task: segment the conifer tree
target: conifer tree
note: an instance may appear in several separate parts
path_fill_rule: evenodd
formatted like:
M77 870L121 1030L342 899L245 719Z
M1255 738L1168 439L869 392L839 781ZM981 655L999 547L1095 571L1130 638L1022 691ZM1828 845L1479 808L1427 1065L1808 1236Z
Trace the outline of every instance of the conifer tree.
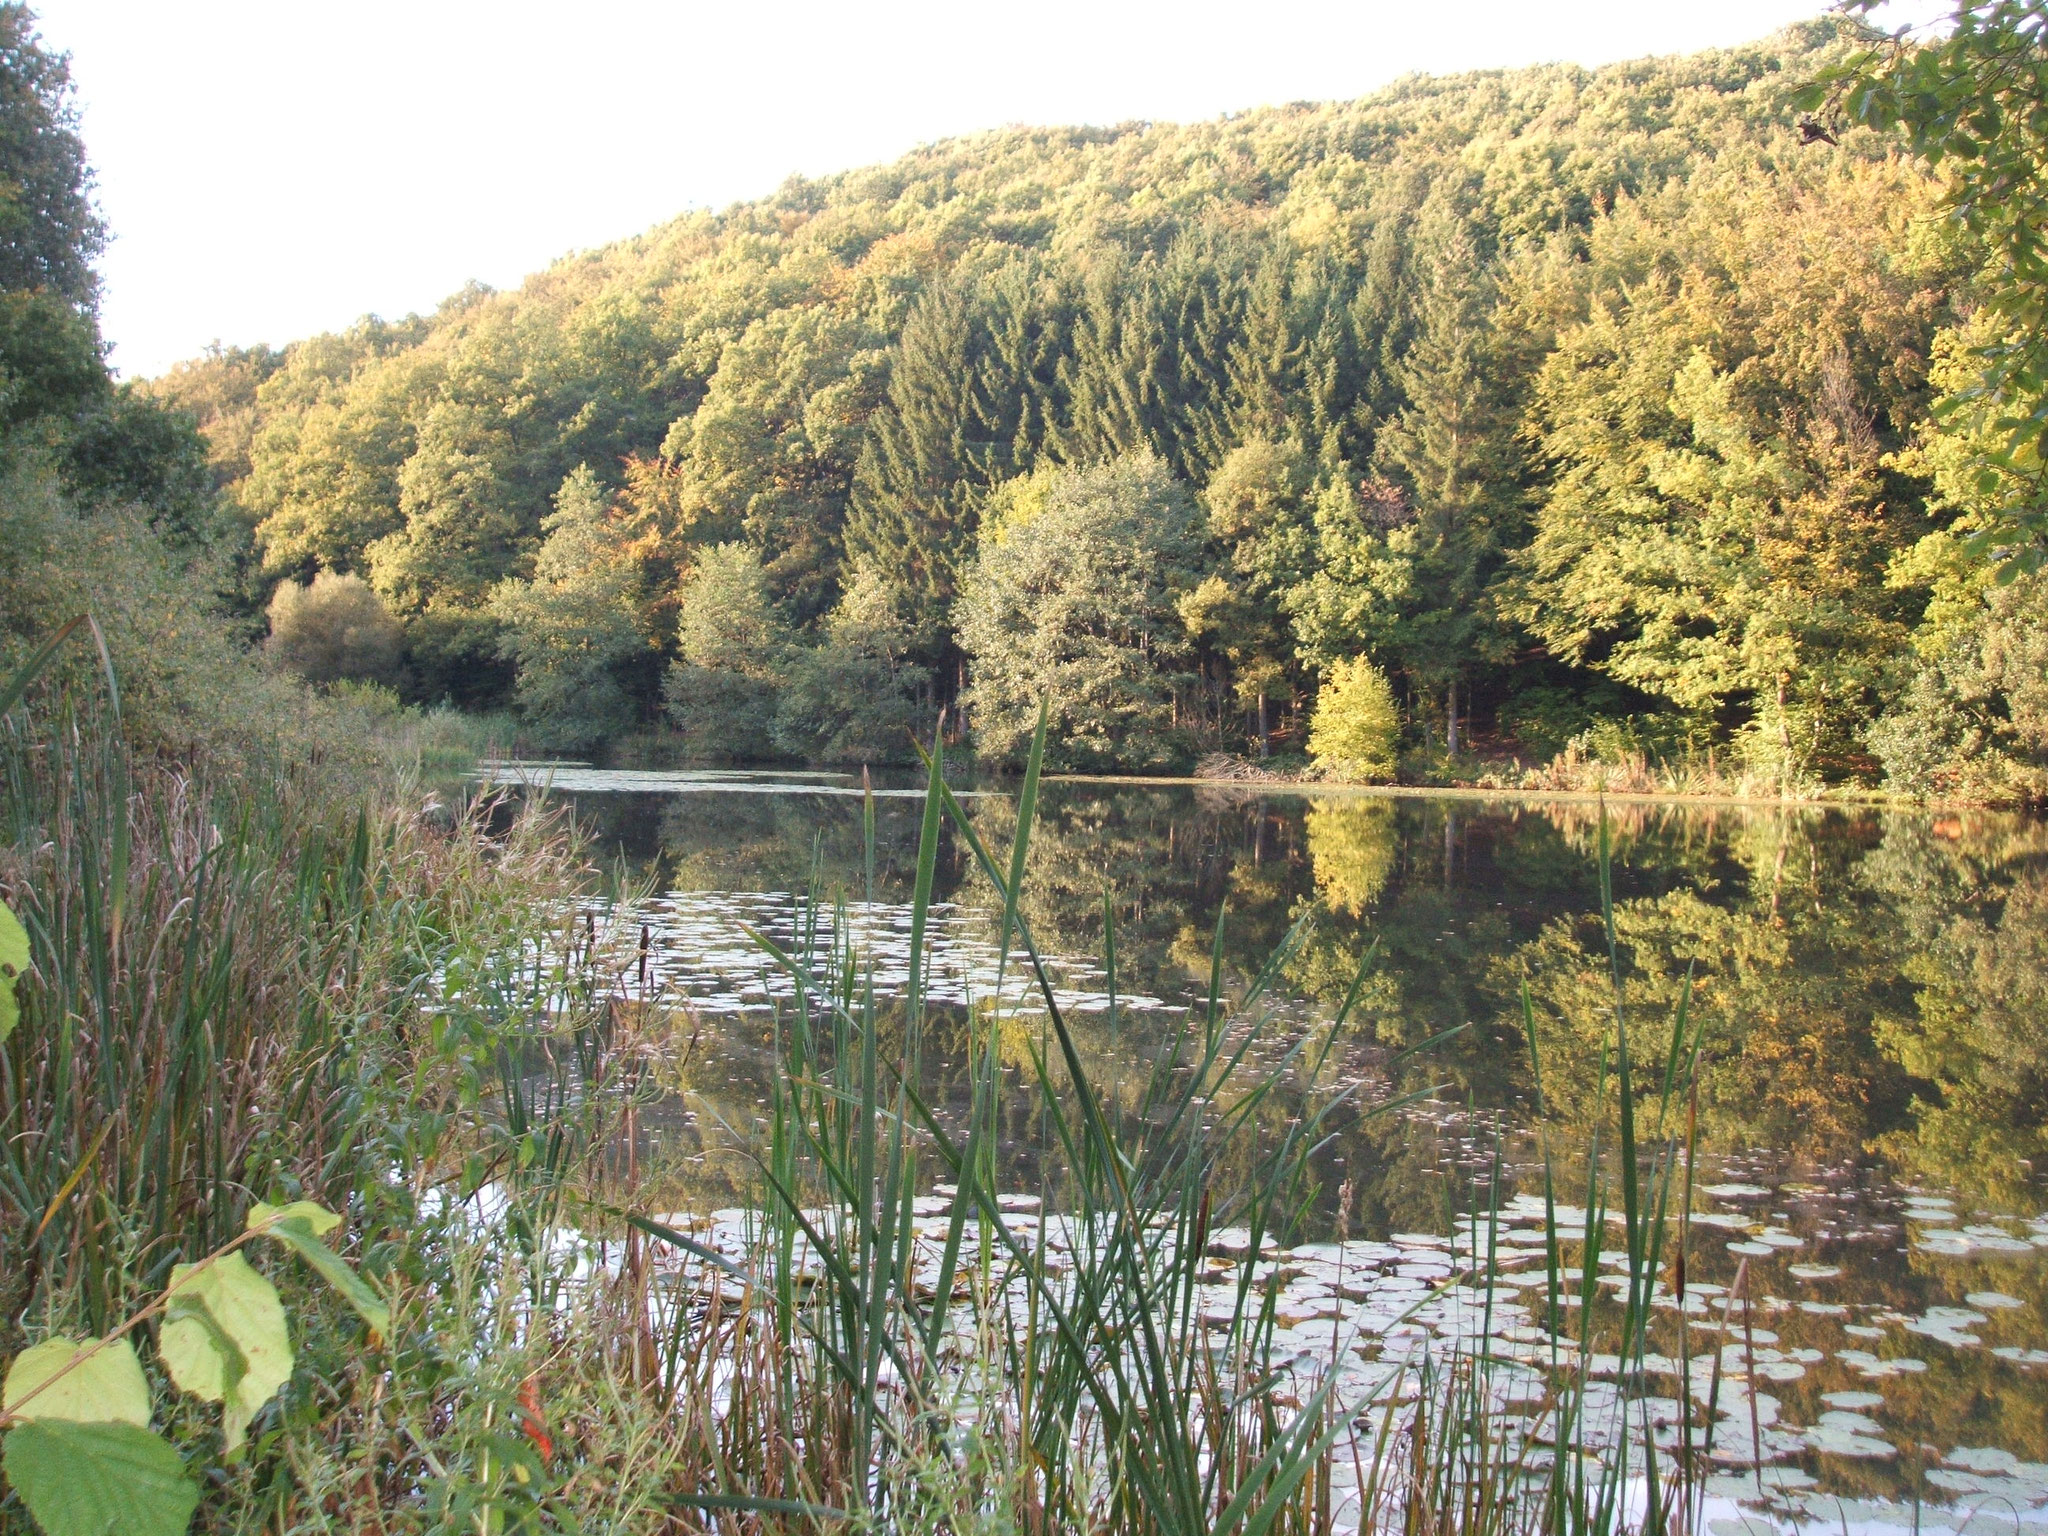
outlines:
M1417 298L1414 338L1394 373L1407 404L1380 436L1375 458L1406 493L1415 519L1399 541L1410 570L1391 646L1413 683L1442 693L1447 751L1459 750L1460 687L1477 661L1497 650L1497 631L1484 593L1497 570L1514 509L1520 468L1492 319L1496 295L1481 236L1460 197L1439 197L1424 213L1418 232L1423 278Z

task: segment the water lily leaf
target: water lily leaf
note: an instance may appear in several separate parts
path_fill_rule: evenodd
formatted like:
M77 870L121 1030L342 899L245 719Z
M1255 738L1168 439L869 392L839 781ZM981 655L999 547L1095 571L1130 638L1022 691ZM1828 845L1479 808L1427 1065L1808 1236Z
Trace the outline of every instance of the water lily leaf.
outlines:
M248 1421L290 1378L293 1360L284 1311L274 1287L238 1253L232 1253L203 1266L176 1265L167 1294L169 1319L163 1327L160 1348L178 1386L204 1400L222 1403L225 1447L231 1454L241 1446Z
M176 1451L157 1434L127 1422L75 1422L39 1419L24 1422L8 1433L0 1457L8 1480L45 1536L180 1536L188 1527L200 1496Z
M150 1418L149 1390L132 1344L125 1337L108 1343L55 1336L17 1355L7 1373L0 1400L6 1411L28 1421L121 1422L147 1429ZM79 1364L67 1370L80 1355Z
M15 985L29 966L29 941L25 930L13 912L4 903L0 903L0 1042L4 1042L12 1033L19 1020L19 1003Z
M347 1301L378 1339L389 1333L390 1307L362 1277L321 1240L321 1235L337 1226L341 1218L314 1203L301 1201L285 1207L271 1207L259 1202L252 1209L248 1223L253 1231L260 1226L265 1235L285 1244L307 1262Z

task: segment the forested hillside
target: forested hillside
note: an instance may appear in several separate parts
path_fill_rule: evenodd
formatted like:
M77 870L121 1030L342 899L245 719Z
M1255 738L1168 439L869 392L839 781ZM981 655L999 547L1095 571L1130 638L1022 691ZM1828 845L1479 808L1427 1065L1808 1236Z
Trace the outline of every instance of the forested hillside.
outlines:
M1462 752L1718 759L1787 784L1844 779L1981 799L2036 798L2048 784L2048 609L2037 577L2002 583L1976 546L1966 451L1932 424L1930 401L1968 367L1979 251L1939 209L1940 185L1877 130L1804 131L1787 97L1848 46L1831 20L1744 49L1586 70L1564 66L1405 82L1359 102L1281 107L1190 126L1007 130L940 144L565 260L513 292L464 291L433 314L196 360L150 386L203 426L216 479L253 533L252 605L282 580L294 624L397 621L397 642L329 652L329 674L383 677L421 699L517 708L536 741L577 748L659 725L693 755L884 761L943 705L989 760L1014 753L1046 697L1068 767L1171 768L1206 752L1298 752L1323 681L1361 656L1392 679L1408 761L1439 772Z

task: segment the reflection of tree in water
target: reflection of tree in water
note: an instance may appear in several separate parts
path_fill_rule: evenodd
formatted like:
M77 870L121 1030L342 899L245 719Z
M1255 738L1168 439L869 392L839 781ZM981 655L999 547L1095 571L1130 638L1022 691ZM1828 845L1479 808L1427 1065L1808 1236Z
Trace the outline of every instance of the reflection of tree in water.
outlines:
M1198 799L1176 790L1122 789L1106 794L1096 786L1049 784L1032 835L1022 908L1042 949L1064 953L1101 952L1105 893L1109 893L1126 990L1177 996L1206 983L1216 913L1227 900L1226 975L1237 986L1254 974L1286 932L1293 904L1306 879L1298 818L1253 797L1214 795ZM1008 848L1015 829L1015 806L992 798L971 806L977 833L992 848Z
M1879 1151L1911 1178L1960 1190L2002 1208L2041 1208L2027 1161L2048 1158L2048 829L2016 820L1617 805L1608 821L1626 1013L1638 1072L1655 1079L1688 969L1706 1034L1699 1106L1708 1148L1766 1148L1757 1167L1856 1163ZM1224 984L1236 995L1297 916L1318 905L1317 926L1281 984L1315 1044L1374 939L1380 956L1323 1089L1359 1084L1368 1096L1440 1083L1452 1104L1501 1107L1510 1126L1533 1119L1518 994L1525 977L1534 999L1563 1198L1583 1199L1587 1131L1614 1116L1614 1092L1596 1093L1599 1053L1614 1029L1597 885L1598 806L1279 796L1051 784L1033 844L1024 909L1048 952L1099 953L1104 887L1112 892L1123 990L1184 998L1206 982L1214 915L1227 903ZM1932 1445L2000 1446L2029 1461L2048 1460L2048 1392L1990 1348L2048 1338L2048 1267L2030 1258L1937 1259L1891 1236L1824 1255L1852 1267L1855 1301L1908 1317L1981 1288L2018 1298L2020 1308L1987 1313L1981 1348L1958 1349L1901 1338L1873 1349L1925 1358L1927 1371L1877 1382L1898 1463L1826 1463L1826 1486L1842 1493L1893 1493ZM1316 1164L1320 1187L1301 1192L1313 1226L1343 1218L1351 1234L1443 1229L1447 1210L1485 1204L1486 1118L1345 1114ZM738 889L800 889L818 846L825 887L858 891L864 859L858 800L720 795L676 797L662 807L657 830L682 884ZM696 1053L669 1072L678 1100L660 1107L674 1209L704 1209L759 1198L758 1176L716 1123L746 1134L772 1089L765 1017L707 1021ZM1181 1017L1076 1013L1071 1022L1092 1077L1112 1115L1132 1117ZM1000 1157L1015 1188L1060 1177L1027 1064L1046 1044L1040 1019L1005 1024ZM1817 1422L1826 1392L1871 1387L1839 1360L1841 1322L1762 1297L1758 1325L1776 1334L1776 1349L1823 1352L1804 1378L1771 1386L1793 1423ZM964 1110L971 1020L957 1009L933 1015L922 1060L929 1101ZM907 900L917 833L917 801L877 803L877 880L885 899ZM992 896L949 839L939 885L949 897L987 908ZM1695 1278L1727 1286L1736 1262L1719 1230L1695 1231ZM1773 1204L1810 1230L1848 1214L1830 1195L1781 1190ZM977 831L1000 852L1014 827L1012 801L970 801ZM1383 1079L1390 1051L1465 1022L1472 1028ZM1505 1187L1540 1192L1526 1141L1508 1138ZM1261 1135L1280 1137L1305 1105L1291 1092L1261 1106ZM1228 1189L1245 1169L1226 1165L1215 1180Z
M1864 863L1862 878L1896 916L1900 936L1896 959L1911 994L1879 1014L1875 1028L1882 1048L1925 1086L1914 1102L1911 1124L1884 1138L1884 1150L1917 1175L2014 1205L2033 1196L2035 1170L2048 1170L2048 914L2048 828L2007 818L1928 820L1902 816L1888 822L1882 844Z
M681 889L804 891L816 868L822 897L860 899L866 880L866 838L861 800L841 795L692 793L667 797L660 824L660 844L671 860L672 883ZM913 886L922 805L917 800L889 797L875 800L875 880L878 899L907 900ZM959 862L948 838L941 873L942 892L957 879Z
M1661 1067L1678 998L1690 972L1695 1019L1705 1021L1701 1129L1713 1146L1789 1148L1802 1157L1838 1162L1879 1146L1925 1177L2016 1200L2030 1177L2021 1160L2048 1157L2048 972L2048 833L2027 823L1779 809L1626 804L1607 808L1626 1009L1638 1069ZM1186 1001L1206 987L1216 914L1225 907L1224 989L1238 996L1296 919L1316 905L1314 928L1281 983L1307 1005L1286 1027L1328 1018L1375 941L1379 952L1342 1050L1356 1060L1470 1026L1405 1069L1400 1088L1444 1083L1452 1096L1526 1115L1530 1097L1518 991L1530 984L1552 1110L1577 1133L1614 1110L1594 1093L1600 1051L1613 1029L1596 875L1601 808L1588 802L1502 804L1048 783L1032 842L1023 909L1046 952L1100 954L1105 890L1116 922L1120 990ZM860 801L843 797L679 795L660 803L658 837L681 886L800 890L817 855L825 889L859 893L864 861ZM1113 1103L1132 1110L1168 1027L1162 1021L1076 1014L1072 1025ZM915 799L877 801L876 883L885 900L908 898L921 807ZM987 908L993 895L949 834L938 880L942 895ZM1015 828L1011 796L968 801L978 835L1000 853ZM1420 1142L1375 1131L1356 1154L1389 1162L1388 1180L1406 1182ZM1028 1060L1037 1025L1007 1028L1004 1055L1015 1072ZM1366 1177L1336 1149L1331 1185ZM934 1039L933 1065L965 1057ZM1414 1198L1388 1183L1389 1212Z
M1703 1141L1714 1147L1796 1147L1806 1156L1829 1160L1856 1156L1871 1138L1900 1123L1909 1086L1900 1067L1877 1048L1870 1021L1899 987L1889 918L1881 908L1855 900L1854 870L1866 843L1854 825L1775 815L1736 822L1720 845L1726 876L1707 875L1695 862L1694 876L1659 894L1616 898L1614 916L1631 1053L1642 1092L1653 1093L1668 1055L1677 1008L1690 977L1692 1022L1703 1031L1700 1106ZM1538 938L1496 958L1505 989L1528 977L1545 1069L1545 1092L1556 1114L1584 1129L1613 1110L1595 1097L1601 1047L1614 1037L1613 995L1599 912L1583 910L1552 918Z
M1359 920L1372 909L1392 873L1397 855L1397 829L1392 805L1384 799L1359 799L1347 801L1312 800L1304 814L1304 826L1318 897L1332 913Z

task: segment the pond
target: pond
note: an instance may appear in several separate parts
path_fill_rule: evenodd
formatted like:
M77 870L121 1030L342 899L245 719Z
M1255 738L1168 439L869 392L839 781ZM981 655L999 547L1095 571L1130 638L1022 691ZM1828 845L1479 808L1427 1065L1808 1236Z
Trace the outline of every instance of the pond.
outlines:
M2025 818L1857 809L1293 792L1264 787L1058 781L1046 783L1020 906L1090 1069L1111 1106L1130 1106L1165 1042L1203 1009L1215 963L1226 996L1239 996L1306 914L1311 921L1277 972L1259 1047L1273 1058L1306 1036L1319 1047L1362 972L1323 1079L1370 1103L1427 1090L1399 1114L1349 1116L1321 1155L1305 1238L1372 1256L1396 1289L1448 1272L1461 1211L1494 1211L1503 1242L1526 1236L1547 1150L1564 1188L1584 1189L1587 1148L1614 1108L1600 1071L1614 1031L1599 847L1610 844L1613 930L1633 1056L1661 1072L1681 998L1702 1035L1698 1093L1679 1109L1697 1129L1691 1282L1708 1317L1746 1263L1754 1389L1770 1409L1755 1453L1774 1466L1773 1507L1796 1519L1888 1523L1919 1499L2011 1529L2048 1503L2048 1216L2048 926L2048 826ZM691 1030L660 1070L669 1095L641 1128L676 1210L730 1209L755 1191L750 1166L731 1146L767 1103L773 1024L789 988L746 931L791 941L808 924L843 924L883 996L903 982L922 791L909 781L877 782L871 852L857 776L615 773L569 767L502 770L507 782L550 780L601 844L648 879L646 988L686 1005ZM1005 1106L1004 1177L1022 1193L1057 1185L1023 1071L1046 1023L1018 965L999 968L992 897L958 836L941 845L932 956L935 1001L999 1008L1013 1101ZM928 1046L928 1092L939 1106L965 1104L964 1037L940 1019ZM1007 849L1016 814L1010 785L961 796L984 843ZM1115 974L1103 963L1105 918L1114 930Z

